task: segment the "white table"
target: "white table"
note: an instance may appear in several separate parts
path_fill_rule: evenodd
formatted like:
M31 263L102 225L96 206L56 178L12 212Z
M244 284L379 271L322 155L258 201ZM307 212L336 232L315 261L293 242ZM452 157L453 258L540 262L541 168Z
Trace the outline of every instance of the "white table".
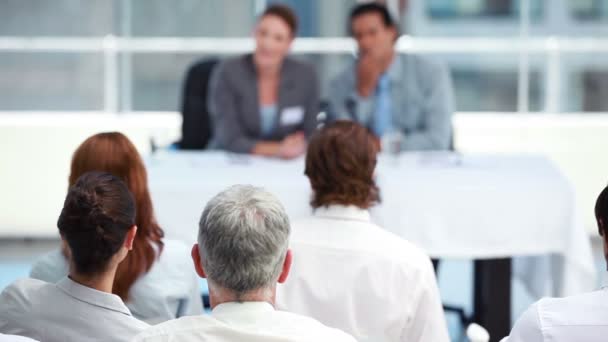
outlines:
M595 285L595 273L589 240L576 206L575 195L570 183L551 162L540 156L462 156L446 153L415 154L397 156L381 156L377 170L377 178L381 191L382 203L371 212L377 223L427 250L431 256L439 258L462 258L481 259L514 257L513 275L521 279L533 295L568 295L592 290ZM273 193L281 200L292 220L309 215L311 210L308 204L311 192L307 178L303 174L304 160L284 161L226 154L221 152L160 152L147 159L150 188L158 219L168 236L192 243L196 240L199 217L207 201L220 191L233 184L251 184L264 187Z

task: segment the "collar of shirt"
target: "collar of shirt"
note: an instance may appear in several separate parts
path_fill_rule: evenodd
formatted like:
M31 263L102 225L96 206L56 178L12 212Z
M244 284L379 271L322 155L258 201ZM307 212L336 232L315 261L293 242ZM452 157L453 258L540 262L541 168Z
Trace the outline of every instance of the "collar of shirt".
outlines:
M371 220L369 211L352 205L345 206L343 205L331 205L324 207L320 207L315 210L313 215L316 217L343 220L349 220L366 222L370 222Z
M228 302L217 305L212 311L211 315L215 318L226 323L233 321L236 319L240 321L247 321L250 319L253 321L262 316L273 312L276 310L269 302L255 301L249 302Z
M66 276L55 285L68 295L80 301L110 310L119 312L129 316L132 316L129 310L120 298L116 295L96 290L78 283Z

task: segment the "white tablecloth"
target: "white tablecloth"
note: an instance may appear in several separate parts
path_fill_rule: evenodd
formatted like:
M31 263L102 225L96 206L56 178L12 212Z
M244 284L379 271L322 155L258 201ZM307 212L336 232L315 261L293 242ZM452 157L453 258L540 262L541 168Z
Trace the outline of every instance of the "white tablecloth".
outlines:
M442 258L475 258L522 257L514 259L514 276L521 279L534 296L551 295L568 295L591 290L595 285L595 273L589 240L576 206L575 195L569 182L551 162L540 156L463 156L445 153L412 153L399 156L381 156L376 175L381 191L382 203L371 211L377 223L427 250L431 256ZM196 240L199 218L207 200L231 184L251 184L264 187L280 198L292 220L309 215L311 210L308 204L311 192L307 178L303 174L304 160L284 161L227 154L219 152L160 152L147 159L150 188L158 219L168 236L192 243Z

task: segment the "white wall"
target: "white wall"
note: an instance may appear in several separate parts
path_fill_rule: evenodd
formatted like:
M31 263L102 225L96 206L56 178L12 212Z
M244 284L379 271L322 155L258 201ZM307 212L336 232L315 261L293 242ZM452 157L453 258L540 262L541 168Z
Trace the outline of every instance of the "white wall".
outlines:
M595 236L597 232L593 211L597 195L608 183L608 114L548 114L462 113L454 117L456 149L464 153L532 153L545 155L554 161L572 182L577 194L579 206L585 220L586 229Z
M56 221L60 212L67 187L70 161L73 152L81 142L91 135L105 131L120 131L127 135L143 155L149 154L151 149L151 136L159 143L166 143L179 135L180 117L174 113L167 115L146 113L120 116L96 113L59 114L40 113L0 114L0 237L18 237L22 236L41 237L56 236Z

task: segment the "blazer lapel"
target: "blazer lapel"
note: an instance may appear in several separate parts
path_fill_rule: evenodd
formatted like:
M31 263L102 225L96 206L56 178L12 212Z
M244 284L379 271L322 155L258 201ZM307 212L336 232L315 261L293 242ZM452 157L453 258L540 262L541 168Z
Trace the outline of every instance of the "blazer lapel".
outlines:
M246 77L245 82L251 85L251 86L254 91L249 94L253 97L244 102L251 104L251 108L245 110L251 114L244 119L250 123L256 133L255 136L261 136L261 120L260 113L259 94L257 73L255 67L253 60L253 54L250 53L246 55L248 69L249 73L243 77Z
M284 108L289 107L293 100L293 92L295 85L296 80L292 79L289 65L289 61L286 59L283 64L281 71L278 93L277 114L275 120L275 132L282 136L283 132L283 128L281 124L281 115Z

